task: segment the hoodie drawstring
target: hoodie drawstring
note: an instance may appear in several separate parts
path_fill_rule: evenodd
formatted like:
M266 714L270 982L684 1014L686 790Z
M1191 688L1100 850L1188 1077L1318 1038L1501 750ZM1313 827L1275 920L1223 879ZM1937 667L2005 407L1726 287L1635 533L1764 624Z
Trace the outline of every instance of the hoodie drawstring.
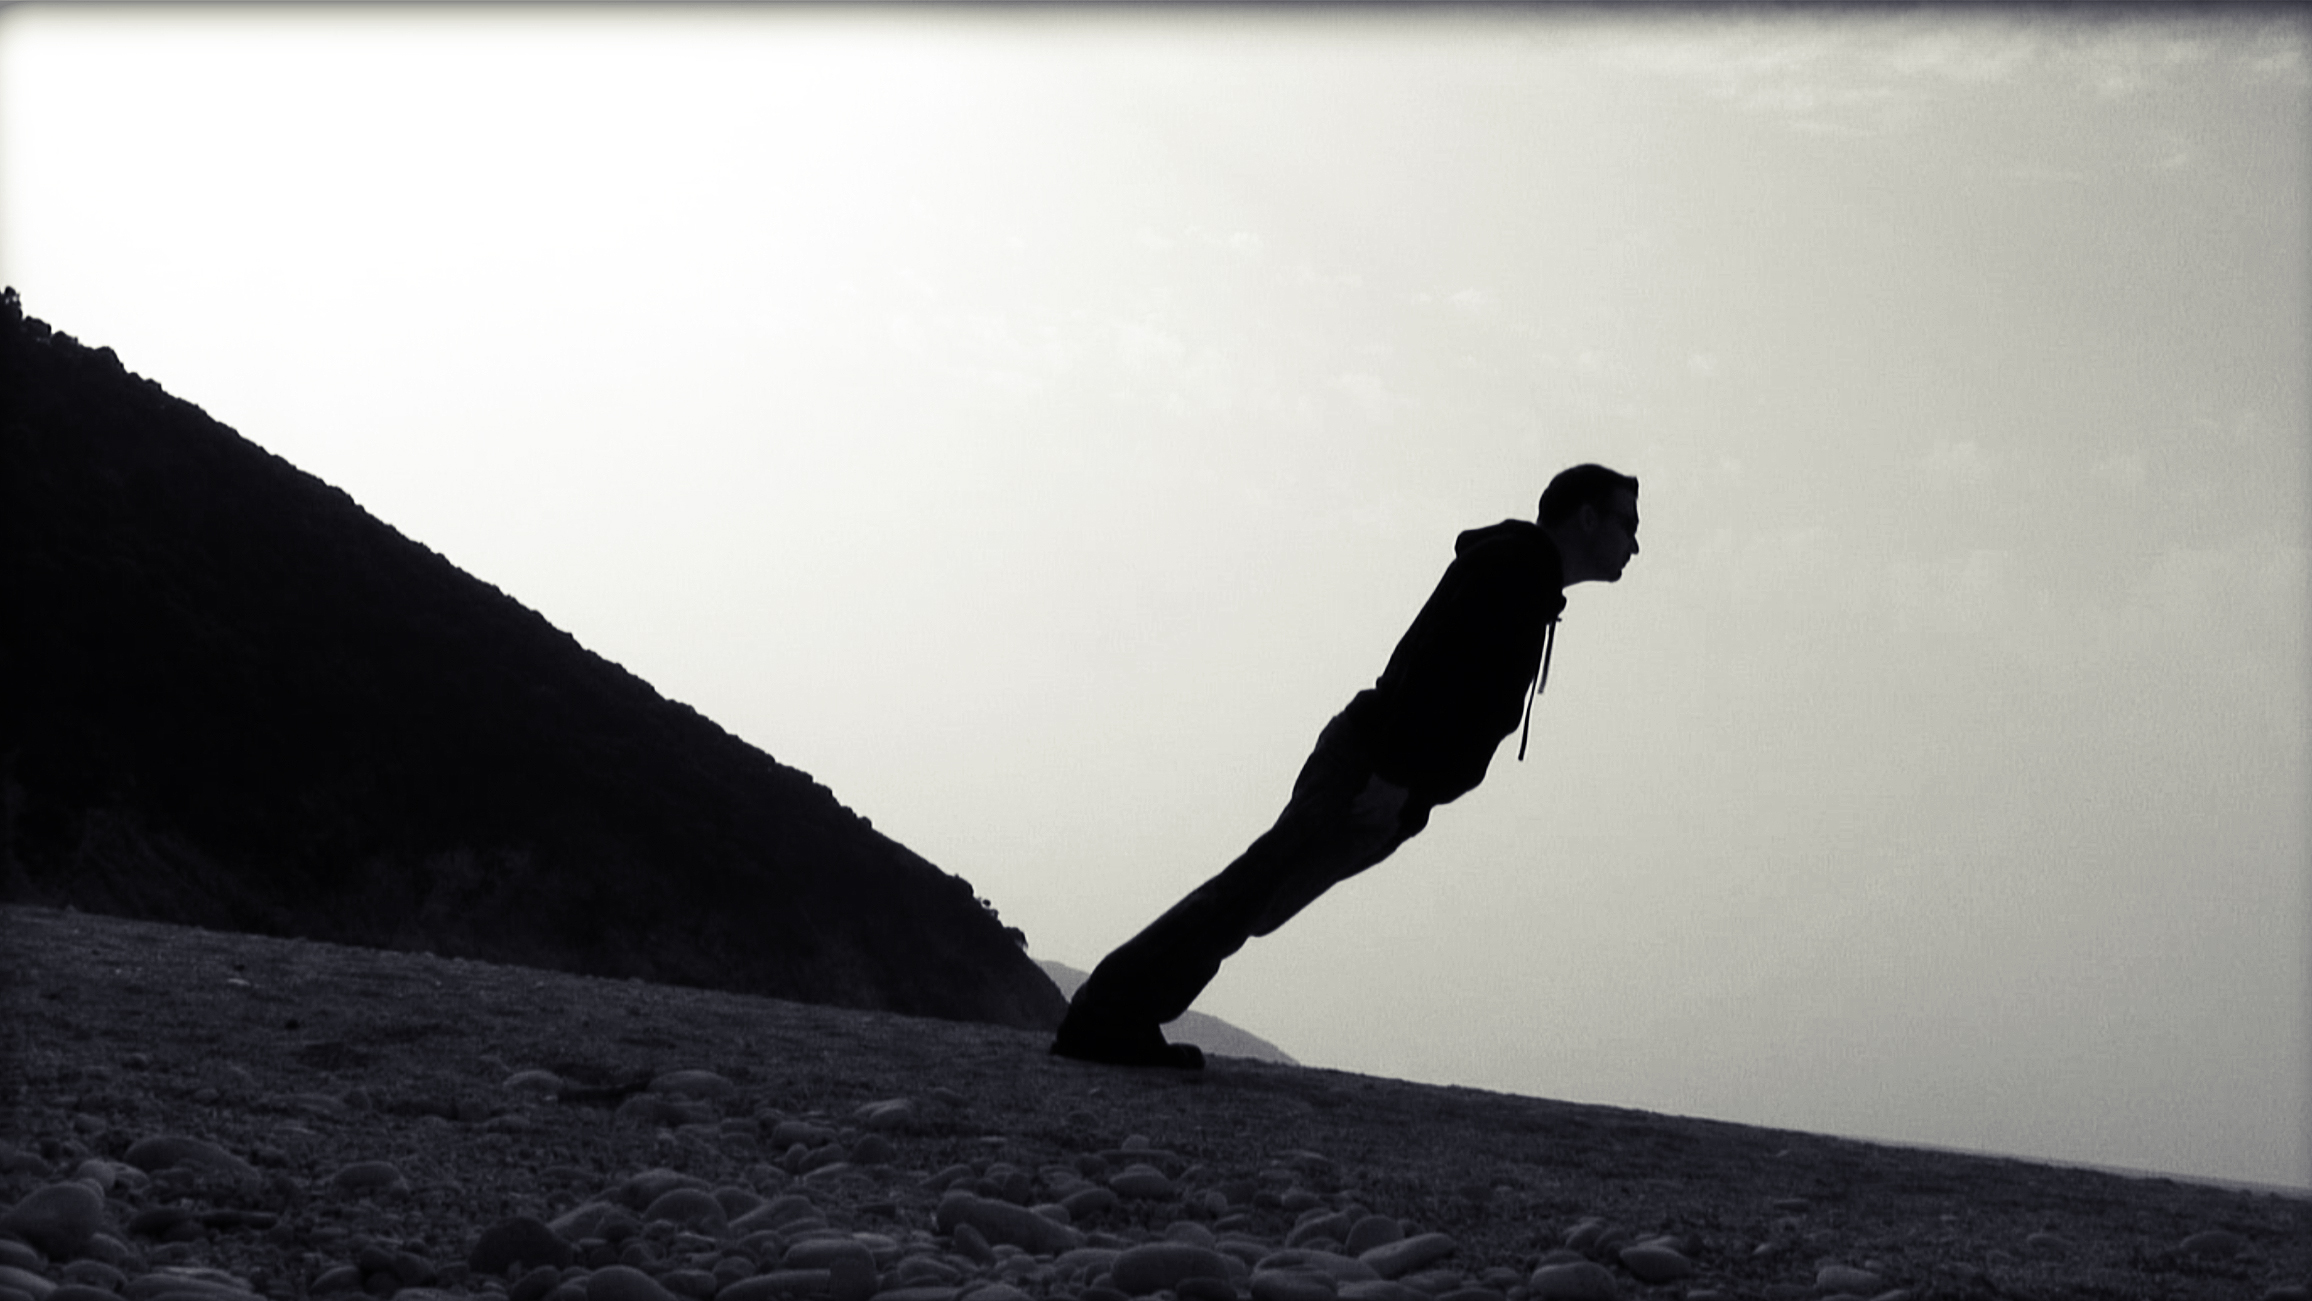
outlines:
M1537 676L1529 698L1521 734L1518 759L1521 763L1525 758L1534 703L1546 685L1557 620L1552 618L1545 625L1543 652Z

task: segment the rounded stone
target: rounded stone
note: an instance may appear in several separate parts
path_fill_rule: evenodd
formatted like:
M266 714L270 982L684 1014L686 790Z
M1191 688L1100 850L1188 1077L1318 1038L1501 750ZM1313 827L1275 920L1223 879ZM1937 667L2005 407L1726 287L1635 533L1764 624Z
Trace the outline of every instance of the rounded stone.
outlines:
M1165 1228L1163 1236L1172 1240L1183 1241L1209 1248L1218 1248L1217 1237L1210 1228L1193 1220L1174 1221Z
M1117 1208L1121 1205L1121 1199L1115 1191L1105 1187L1095 1185L1081 1188L1061 1198L1060 1204L1067 1209L1072 1218L1083 1218Z
M954 1234L958 1225L968 1225L978 1231L990 1244L1007 1243L1037 1255L1053 1255L1085 1245L1083 1233L1023 1207L953 1189L942 1198L935 1215L939 1231Z
M93 1234L106 1227L106 1204L102 1195L88 1184L74 1181L44 1186L26 1195L4 1215L0 1215L0 1231L10 1232L54 1258L69 1258L79 1254Z
M775 1125L767 1142L768 1149L782 1150L800 1143L807 1148L815 1148L833 1142L837 1136L836 1131L824 1125L797 1119L787 1119Z
M705 1180L663 1167L658 1167L633 1175L621 1184L614 1196L617 1202L640 1212L668 1192L680 1189L711 1191L711 1185Z
M1602 1266L1590 1261L1544 1266L1534 1271L1529 1285L1532 1301L1616 1301L1617 1289L1613 1275Z
M727 1285L717 1295L717 1301L769 1301L773 1298L797 1296L825 1296L833 1287L831 1271L822 1269L768 1271Z
M2185 1254L2208 1259L2226 1259L2236 1255L2246 1247L2246 1241L2238 1234L2226 1230L2212 1229L2195 1233L2183 1239L2179 1247Z
M1839 1264L1824 1265L1818 1272L1815 1284L1817 1291L1825 1294L1852 1293L1868 1297L1876 1295L1885 1289L1880 1277L1870 1271Z
M835 1301L866 1301L878 1290L879 1278L873 1255L867 1246L849 1237L808 1238L797 1242L786 1251L781 1260L783 1270L826 1270L829 1275L831 1294Z
M200 1139L178 1135L160 1135L147 1138L131 1146L121 1159L147 1174L179 1166L189 1166L240 1180L256 1180L260 1176L254 1167L215 1144Z
M1357 1257L1383 1279L1395 1279L1423 1268L1457 1251L1457 1244L1451 1236L1435 1231L1386 1243L1363 1252Z
M1216 1250L1176 1241L1158 1241L1134 1246L1120 1252L1110 1272L1110 1285L1130 1296L1141 1296L1167 1289L1176 1290L1183 1280L1194 1277L1230 1279L1229 1260Z
M1147 1200L1163 1200L1174 1196L1176 1188L1172 1180L1154 1167L1143 1163L1134 1163L1108 1180L1108 1187L1122 1197Z
M854 1112L854 1119L869 1130L888 1131L907 1129L915 1123L917 1112L913 1099L896 1098L864 1104Z
M1378 1279L1380 1275L1372 1266L1360 1259L1325 1250L1312 1248L1287 1248L1262 1255L1256 1263L1256 1268L1311 1268L1327 1274L1339 1285Z
M512 1092L532 1094L550 1098L558 1096L566 1087L565 1082L553 1072L538 1069L520 1071L508 1077L503 1083L503 1087Z
M643 1222L665 1222L696 1229L714 1236L726 1232L727 1218L721 1202L710 1192L697 1188L685 1187L667 1191L650 1202L642 1213Z
M517 1216L501 1220L483 1232L468 1258L468 1267L475 1275L498 1276L515 1266L550 1266L557 1270L567 1267L573 1259L573 1248L543 1222L528 1216Z
M1678 1251L1656 1244L1640 1244L1622 1250L1617 1256L1625 1268L1642 1282L1651 1285L1669 1283L1689 1276L1695 1271L1692 1262Z
M1339 1287L1330 1276L1317 1271L1305 1269L1268 1269L1255 1271L1250 1278L1249 1286L1254 1301L1334 1301Z
M625 1265L612 1265L593 1271L586 1280L587 1301L673 1301L672 1295L651 1276L636 1268Z
M1398 1282L1376 1279L1341 1283L1338 1294L1342 1301L1428 1301L1427 1295Z
M346 1165L332 1176L331 1187L340 1193L355 1196L379 1193L407 1193L410 1186L395 1166L386 1161L363 1161Z

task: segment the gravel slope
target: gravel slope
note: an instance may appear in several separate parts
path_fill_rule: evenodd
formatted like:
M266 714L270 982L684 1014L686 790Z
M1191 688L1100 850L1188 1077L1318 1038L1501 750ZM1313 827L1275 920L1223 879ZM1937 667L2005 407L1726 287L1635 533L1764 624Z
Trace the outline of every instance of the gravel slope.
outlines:
M243 1297L470 1295L496 1301L1026 1301L1158 1294L1188 1301L1549 1301L1561 1296L2295 1298L2312 1278L2312 1201L1222 1058L1205 1074L1120 1071L1049 1058L1032 1033L10 906L0 919L0 1301L229 1301Z

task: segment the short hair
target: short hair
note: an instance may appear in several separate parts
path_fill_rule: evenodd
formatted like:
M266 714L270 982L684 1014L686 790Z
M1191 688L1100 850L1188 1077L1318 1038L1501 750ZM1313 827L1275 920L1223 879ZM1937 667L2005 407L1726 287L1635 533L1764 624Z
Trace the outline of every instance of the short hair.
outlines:
M1596 464L1581 464L1562 471L1547 485L1539 500L1539 523L1546 528L1554 527L1573 517L1585 505L1605 506L1616 492L1626 491L1635 496L1640 488L1637 479Z

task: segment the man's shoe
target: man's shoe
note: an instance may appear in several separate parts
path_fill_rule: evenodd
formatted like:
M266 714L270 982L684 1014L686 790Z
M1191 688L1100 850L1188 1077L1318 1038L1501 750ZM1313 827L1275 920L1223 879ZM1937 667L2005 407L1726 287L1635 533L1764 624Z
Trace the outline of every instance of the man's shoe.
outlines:
M1159 1029L1152 1025L1124 1031L1108 1025L1090 1029L1064 1021L1050 1048L1050 1054L1089 1062L1134 1067L1160 1067L1196 1071L1204 1068L1204 1056L1197 1046L1165 1042Z

